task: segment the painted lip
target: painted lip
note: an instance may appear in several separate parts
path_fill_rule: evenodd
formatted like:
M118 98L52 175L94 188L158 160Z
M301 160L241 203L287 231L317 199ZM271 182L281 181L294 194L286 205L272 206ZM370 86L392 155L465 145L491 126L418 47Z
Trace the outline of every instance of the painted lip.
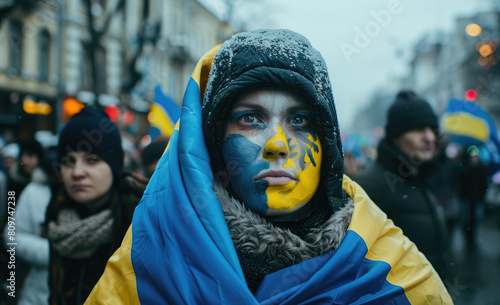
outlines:
M263 180L267 181L272 185L276 185L285 184L293 181L297 181L297 178L285 171L281 170L267 170L256 175L253 179L255 181L259 180Z

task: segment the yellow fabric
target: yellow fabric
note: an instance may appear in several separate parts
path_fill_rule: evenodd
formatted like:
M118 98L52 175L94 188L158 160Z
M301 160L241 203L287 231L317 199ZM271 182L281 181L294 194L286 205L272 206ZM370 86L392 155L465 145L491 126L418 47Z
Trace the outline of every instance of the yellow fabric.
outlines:
M220 44L214 47L201 58L198 62L193 72L191 77L195 80L199 87L200 91L201 101L205 100L203 99L208 80L209 75L214 57L222 45Z
M479 118L463 112L458 112L445 115L443 119L444 131L455 134L469 136L477 139L484 142L488 140L489 134L488 123L485 121Z
M106 305L131 304L140 304L137 292L135 275L132 264L131 259L132 231L131 226L130 226L125 236L121 246L112 256L107 263L104 273L94 288L84 304L93 305L99 304Z
M174 128L173 124L170 118L166 113L165 111L160 105L153 103L150 108L150 112L148 116L151 125L157 127L160 131L162 135L165 135L169 137L171 136Z
M348 229L354 231L362 237L369 250L365 258L375 261L384 261L391 265L391 270L387 277L389 283L403 288L407 297L411 304L454 304L439 276L422 253L420 253L414 243L404 236L400 228L396 227L383 211L378 208L359 185L344 175L343 188L354 201L355 208L350 225Z

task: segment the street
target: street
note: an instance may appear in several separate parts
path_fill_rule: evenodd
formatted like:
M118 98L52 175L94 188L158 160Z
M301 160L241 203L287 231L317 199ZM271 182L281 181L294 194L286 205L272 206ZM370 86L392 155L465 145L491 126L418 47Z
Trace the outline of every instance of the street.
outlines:
M444 281L453 300L455 305L493 305L500 304L500 207L486 210L484 217L480 223L477 238L477 249L471 250L466 248L464 235L461 229L457 228L454 232L451 247L451 251L450 256L452 261L448 278Z

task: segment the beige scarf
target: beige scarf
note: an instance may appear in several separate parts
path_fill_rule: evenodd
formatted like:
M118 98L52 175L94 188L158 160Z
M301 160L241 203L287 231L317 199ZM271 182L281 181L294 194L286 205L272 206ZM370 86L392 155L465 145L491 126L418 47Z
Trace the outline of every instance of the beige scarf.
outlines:
M113 220L111 210L107 209L97 214L91 216L81 220L76 211L72 209L62 209L57 216L57 222L50 222L48 228L48 238L51 242L53 246L62 256L77 259L87 258L93 255L100 246L112 240L112 232Z

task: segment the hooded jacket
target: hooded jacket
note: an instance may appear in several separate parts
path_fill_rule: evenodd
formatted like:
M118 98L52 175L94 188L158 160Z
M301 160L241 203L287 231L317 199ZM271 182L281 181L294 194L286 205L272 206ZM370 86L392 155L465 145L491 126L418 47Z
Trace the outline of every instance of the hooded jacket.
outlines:
M109 261L104 274L87 300L86 304L452 304L451 299L439 278L429 263L373 203L360 188L346 177L342 180L341 158L336 123L332 99L324 103L311 98L312 103L331 114L324 126L330 126L332 133L323 135L329 152L323 167L337 167L338 173L325 169L322 187L331 202L339 204L334 215L312 237L325 236L320 240L308 243L287 230L280 230L256 214L249 214L242 203L236 201L214 183L215 166L221 165L215 162L218 137L216 125L229 94L216 97L222 91L233 92L232 85L239 82L239 74L220 76L218 70L214 56L224 60L239 62L239 67L246 67L244 60L239 61L230 55L233 47L239 52L248 53L248 66L252 66L253 53L260 63L259 52L267 53L266 57L278 58L276 65L285 65L285 57L278 54L274 45L287 42L310 55L315 52L304 37L289 31L275 30L238 34L220 48L214 48L200 60L186 89L180 121L148 185L141 202L134 212L134 218L121 246ZM314 247L321 248L320 243L331 238L330 249L306 258L301 253L300 260L266 275L254 293L248 287L236 249L242 243L259 249L269 264L278 264L286 260L294 261L293 251L285 250L297 243L307 252ZM283 74L276 78L281 82L300 80L300 75L289 68L290 80ZM212 62L214 69L208 89L204 91ZM304 65L291 57L287 67ZM325 65L313 61L304 71ZM241 39L246 40L246 47L239 49L235 42ZM316 80L296 84L313 88ZM236 81L217 82L228 77L235 77ZM256 73L253 77L263 77L268 72ZM280 52L295 53L279 46ZM352 199L352 203L342 200L344 196ZM202 115L202 96L205 104ZM245 242L253 238L253 245ZM335 149L339 155L333 156ZM272 60L267 63L273 67Z
M330 203L337 209L345 203L345 195L341 188L343 172L343 152L334 100L325 62L320 53L312 47L308 40L303 36L288 30L258 30L251 32L240 33L224 43L215 57L211 69L203 101L203 112L204 136L211 159L213 172L217 174L224 170L221 150L223 137L220 133L224 131L218 124L225 121L224 115L228 112L227 106L237 95L250 89L266 86L273 86L283 88L304 96L308 102L312 112L315 116L320 139L323 149L322 174L320 192L325 192Z

